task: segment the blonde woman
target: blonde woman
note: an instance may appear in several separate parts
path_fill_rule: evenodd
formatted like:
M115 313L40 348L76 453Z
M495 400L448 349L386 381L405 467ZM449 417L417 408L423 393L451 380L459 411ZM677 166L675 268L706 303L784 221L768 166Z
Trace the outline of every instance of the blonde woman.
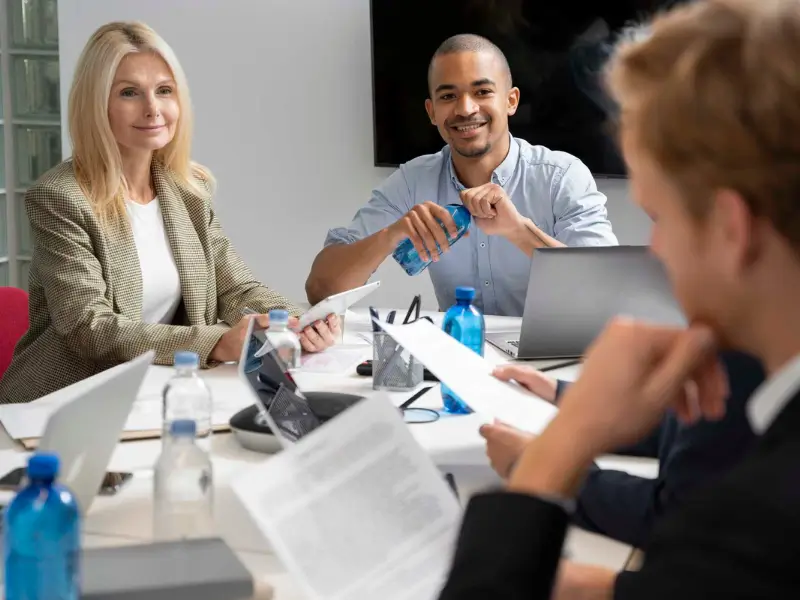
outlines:
M77 64L69 99L69 127L73 148L73 157L47 172L26 194L26 207L36 244L30 274L30 329L16 347L13 361L0 383L0 402L28 402L154 348L157 364L170 364L175 350L188 349L198 353L203 366L238 359L247 325L241 314L246 306L259 312L258 325L267 327L269 309L285 308L294 316L300 311L284 297L257 282L224 234L209 200L215 187L210 173L190 160L192 117L187 81L173 50L149 27L140 23L109 23L94 32ZM340 324L334 315L299 334L305 351L320 351L333 344Z

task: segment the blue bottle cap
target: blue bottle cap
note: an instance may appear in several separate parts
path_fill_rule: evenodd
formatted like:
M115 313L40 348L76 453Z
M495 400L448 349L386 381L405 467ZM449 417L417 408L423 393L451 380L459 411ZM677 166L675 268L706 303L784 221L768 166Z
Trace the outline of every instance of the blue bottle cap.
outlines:
M196 433L196 422L191 419L178 419L170 423L170 435L177 436L181 436L194 437Z
M59 459L57 455L43 452L34 454L29 460L27 466L27 474L30 479L53 479L58 475L59 467Z
M199 365L199 357L197 353L189 351L177 351L174 355L174 366L182 368L193 368L197 369Z
M473 300L475 296L475 290L473 287L459 286L456 290L455 294L456 300Z
M270 321L283 322L288 321L289 315L287 310L283 309L274 309L269 312Z

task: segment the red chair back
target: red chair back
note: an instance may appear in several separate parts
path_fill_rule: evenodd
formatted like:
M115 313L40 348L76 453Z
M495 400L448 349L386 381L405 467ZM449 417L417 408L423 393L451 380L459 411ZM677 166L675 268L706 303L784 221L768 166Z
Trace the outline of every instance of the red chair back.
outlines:
M10 364L15 346L19 340L28 329L29 325L28 300L28 294L23 290L11 287L0 287L0 380Z

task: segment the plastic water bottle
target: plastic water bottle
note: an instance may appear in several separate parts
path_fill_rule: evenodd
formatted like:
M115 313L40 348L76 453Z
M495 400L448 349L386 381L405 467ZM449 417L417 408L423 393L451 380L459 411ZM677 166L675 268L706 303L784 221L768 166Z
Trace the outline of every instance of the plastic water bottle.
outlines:
M433 262L428 258L423 259L416 250L411 240L407 238L397 246L392 256L409 275L413 276L422 273ZM451 246L457 242L469 229L471 222L471 216L467 208L460 204L449 204L444 207L451 213L457 229L457 234L454 238L450 236L443 224L442 226L444 231ZM437 243L437 249L441 250Z
M162 440L166 443L169 439L168 435L172 422L181 419L190 419L196 422L196 433L199 443L206 452L210 450L213 405L210 391L198 373L199 365L199 358L196 353L187 351L177 351L174 356L175 373L164 388L162 405L163 419Z
M80 512L75 498L66 487L56 482L59 469L59 459L55 454L37 453L30 458L27 467L28 483L14 498L4 512L4 528L5 600L78 600L80 596Z
M267 331L267 339L274 348L277 354L289 369L298 369L301 365L302 348L297 334L292 331L288 328L289 311L278 309L269 311L269 327Z
M215 535L213 512L213 485L212 466L208 454L195 443L196 425L195 420L185 419L172 421L169 432L170 443L165 445L155 467L154 482L154 537L159 540L177 540L187 538L211 537Z
M484 354L485 332L485 321L482 313L472 302L475 296L475 288L467 287L456 287L456 303L446 312L443 323L444 331L481 356ZM445 410L450 413L463 414L471 412L468 406L451 390L442 384L441 389Z

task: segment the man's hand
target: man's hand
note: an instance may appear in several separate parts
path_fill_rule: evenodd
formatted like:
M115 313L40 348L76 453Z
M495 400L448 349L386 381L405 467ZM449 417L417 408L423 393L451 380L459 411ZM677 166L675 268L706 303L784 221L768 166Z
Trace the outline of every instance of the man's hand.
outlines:
M702 416L715 420L723 416L728 389L725 374L716 357L714 336L708 328L697 325L684 329L655 326L617 318L601 334L587 352L580 377L559 401L560 410L541 434L528 444L509 478L509 489L532 494L574 495L593 459L605 453L640 440L660 422L666 409L673 407L682 420L691 421Z
M444 230L446 229L451 238L457 237L457 227L451 215L447 209L429 201L422 204L415 205L408 213L388 228L397 244L407 238L411 240L420 257L437 262L440 257L440 253L437 249L437 244L443 253L451 248Z
M536 395L550 403L555 403L556 399L557 381L538 370L529 366L512 364L498 366L493 373L495 377L503 381L515 381Z
M340 321L337 315L331 314L324 320L317 321L297 334L303 350L310 353L321 352L334 345L340 333ZM289 320L289 327L293 329L296 327L299 321L296 317Z
M487 442L486 453L494 470L503 478L507 478L511 470L529 442L534 439L533 435L502 422L496 420L493 424L484 424L478 431ZM556 380L529 366L508 364L497 367L492 374L502 381L515 381L547 402L555 403L557 384Z
M567 560L562 560L560 564L553 590L550 600L611 600L613 596L614 583L616 578L616 573L604 567L580 564Z
M690 423L700 417L719 419L725 414L724 402L728 394L727 377L716 356L715 340L711 331L704 326L692 326L686 329L655 326L617 318L604 331L588 351L579 379L569 389L561 400L559 413L551 424L572 437L587 451L589 458L638 441L657 425L668 408L674 408L681 419Z
M516 236L524 226L522 217L502 187L493 183L489 183L461 191L460 196L463 203L476 220L476 225L488 235L498 235L506 237Z
M533 439L533 435L496 420L495 423L482 425L479 430L480 434L487 442L486 452L492 467L501 478L507 478L512 468L529 442Z

